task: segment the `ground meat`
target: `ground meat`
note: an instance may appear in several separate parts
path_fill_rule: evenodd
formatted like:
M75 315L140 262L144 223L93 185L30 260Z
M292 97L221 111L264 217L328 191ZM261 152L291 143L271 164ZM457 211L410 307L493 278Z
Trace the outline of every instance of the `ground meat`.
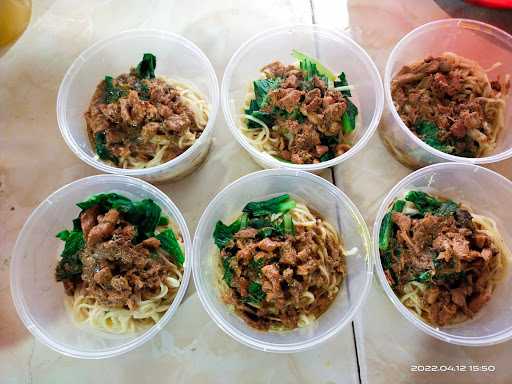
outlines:
M81 227L85 237L86 239L90 231L97 223L97 218L99 211L98 206L92 206L94 207L89 208L80 214L80 217Z
M150 237L142 241L142 245L149 249L158 249L160 246L160 240L154 237Z
M87 296L93 298L100 304L111 307L136 309L140 301L154 296L160 292L160 288L172 271L171 264L165 257L159 255L160 241L154 237L150 237L137 244L133 241L137 233L135 227L124 220L123 214L115 209L111 209L102 214L100 206L96 205L83 211L80 216L81 227L87 241L85 247L78 253L82 266L82 272L79 279L63 279L67 295L73 295L77 288L82 289Z
M236 238L255 238L258 232L259 231L253 228L246 228L237 232L235 235Z
M328 273L335 282L342 282L345 271L345 261L339 242L334 242L330 237L323 241L326 250L325 261L321 262L317 251L320 235L311 227L295 226L295 235L273 235L262 239L257 235L258 231L250 226L234 234L236 239L220 251L224 270L228 266L232 276L230 287L223 296L225 302L234 306L235 310L251 327L266 331L274 325L290 329L297 328L300 314L304 313L318 317L327 309L334 299L333 293L326 288L331 282L326 280L324 273ZM258 295L258 290L264 298L260 298L255 301L254 295ZM313 295L315 299L311 302L308 295Z
M340 91L328 87L325 81L316 76L306 79L305 72L293 65L287 66L279 62L274 62L262 68L263 74L269 79L273 79L279 82L277 87L269 91L266 100L266 104L260 109L266 113L271 114L275 120L273 124L277 129L271 129L270 134L274 140L270 141L282 159L297 164L307 164L325 161L342 154L351 149L350 136L343 133L342 126L342 119L347 109L347 100Z
M495 111L495 107L488 108L492 103L496 104L505 97L509 90L510 84L509 80L501 81L497 80L489 81L486 73L477 63L451 53L445 53L438 57L428 57L421 61L402 67L392 80L391 91L394 104L403 122L420 138L437 149L460 156L471 157L481 157L491 152L496 145L495 132L502 128L498 116L485 114L487 109ZM424 122L433 123L435 131L429 128L427 133L422 127ZM478 85L470 79L478 79Z
M149 162L155 157L158 146L152 142L157 136L159 141L169 141L168 150L163 153L162 162L168 161L184 152L191 144L178 144L180 138L185 135L199 137L204 127L197 124L192 111L183 101L178 91L166 81L160 78L148 79L139 79L134 68L127 74L123 74L112 80L113 86L123 90L118 100L106 100L106 84L103 80L97 87L85 116L89 137L92 147L96 149L104 143L104 150L98 153L101 159L119 167L129 168L134 165L125 159L129 157L141 162Z
M105 215L101 215L97 216L98 224L91 228L87 236L87 243L90 247L106 239L112 235L114 231L116 225L119 219L119 212L114 209L110 209Z

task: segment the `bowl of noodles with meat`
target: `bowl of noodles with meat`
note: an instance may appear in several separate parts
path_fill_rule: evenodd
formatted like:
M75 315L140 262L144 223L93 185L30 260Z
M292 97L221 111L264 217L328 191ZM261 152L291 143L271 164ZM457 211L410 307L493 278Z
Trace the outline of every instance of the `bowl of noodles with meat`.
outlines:
M257 35L246 42L235 52L226 68L221 87L221 104L228 126L233 136L258 164L265 168L285 167L315 172L339 164L353 156L364 147L375 131L383 111L383 90L380 75L374 63L365 51L346 34L335 29L316 25L293 25L268 30Z
M203 305L216 324L237 341L256 349L273 352L296 352L308 349L328 339L349 323L364 301L371 284L373 263L368 230L358 210L343 192L318 176L302 171L278 169L256 172L245 176L229 185L212 200L200 220L194 239L194 280Z
M22 228L15 245L11 265L11 290L16 309L24 324L36 338L54 350L69 356L88 359L112 357L129 351L147 341L164 327L177 310L187 288L191 272L191 241L184 218L171 200L159 190L146 182L122 175L99 175L78 180L61 188L49 196L35 209Z
M154 30L134 30L121 33L96 43L81 53L68 70L60 86L57 101L57 114L60 130L68 146L80 159L104 172L139 177L149 181L156 181L180 178L190 173L202 163L208 154L211 141L211 133L218 107L219 92L216 75L210 62L201 50L190 41L176 34Z
M377 275L389 298L404 317L426 333L449 343L474 346L497 344L512 337L512 310L510 304L512 290L511 261L512 233L509 226L511 211L503 208L512 197L512 182L497 173L475 165L456 163L444 163L429 166L410 174L398 183L387 195L380 207L373 230Z
M390 54L385 68L384 87L387 109L380 134L387 148L407 167L416 168L430 164L447 161L480 164L497 162L512 157L512 105L510 97L510 83L512 72L512 36L492 26L472 20L458 19L446 19L425 24L413 30L401 39Z

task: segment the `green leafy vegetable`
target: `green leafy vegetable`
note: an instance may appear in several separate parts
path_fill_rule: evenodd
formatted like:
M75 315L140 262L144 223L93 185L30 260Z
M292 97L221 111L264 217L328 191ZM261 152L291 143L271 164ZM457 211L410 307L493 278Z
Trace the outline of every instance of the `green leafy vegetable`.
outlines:
M334 158L335 157L333 152L331 151L329 151L325 153L319 158L320 162L323 162L328 161Z
M293 220L290 214L287 213L283 215L283 225L284 233L292 235L295 235L295 227L293 221Z
M424 192L420 191L410 191L405 195L405 200L409 201L415 204L416 208L420 211L420 213L424 215L428 212L432 212L441 207L442 201L439 200Z
M73 222L73 230L76 231L82 231L81 222L80 217L76 217L78 218L73 219L72 224Z
M404 200L399 199L395 201L392 208L393 212L402 212L404 208L406 203Z
M241 300L242 302L247 303L258 304L266 298L266 294L263 292L261 284L260 284L256 282L252 281L249 283L248 290L248 296L242 297Z
M292 56L299 61L299 66L302 70L306 72L308 81L315 76L322 78L328 79L332 81L336 81L336 76L328 69L324 66L317 60L297 50L292 50Z
M158 226L165 226L169 224L169 219L165 216L160 216L158 223Z
M349 134L355 130L356 124L356 118L358 114L358 108L349 100L351 99L346 98L347 104L347 108L342 117L343 131L344 134Z
M323 145L330 146L334 146L338 144L339 142L338 136L333 136L323 135L323 133L320 137L321 144Z
M161 248L171 255L177 263L181 266L184 264L185 259L183 251L172 229L169 228L161 232L155 236L160 242Z
M296 120L300 123L302 123L306 120L306 116L303 115L298 107L295 107L292 112L288 113L289 112L285 111L284 112L286 118Z
M265 216L270 215L276 213L285 213L296 206L296 202L290 198L288 194L284 194L264 201L254 202L250 202L243 208L243 212L247 213L251 217Z
M253 83L255 95L255 99L251 100L249 108L245 110L245 114L257 119L261 121L269 127L273 125L275 120L271 113L259 110L267 104L268 92L273 89L278 88L281 81L280 77L273 79L262 79L254 81ZM247 119L247 124L248 128L261 128L260 124L250 119Z
M221 249L225 247L232 239L235 233L237 233L242 227L242 216L234 222L228 226L223 223L220 219L216 224L213 235L215 244ZM243 218L244 223L247 223L246 218Z
M141 241L154 235L154 232L160 220L161 212L161 208L151 199L145 199L140 201L131 202L131 204L118 205L114 204L113 208L125 213L125 220L137 226L137 240Z
M462 281L466 279L466 271L463 271L459 272L455 272L440 274L436 274L433 278L436 280L441 280L445 281L449 284L451 285L455 285Z
M435 210L433 214L437 216L449 216L455 214L456 210L459 208L459 204L456 203L450 200L449 201L443 202L440 207L436 210Z
M274 122L274 118L271 113L260 111L258 104L255 99L251 100L249 108L245 110L245 114L253 117L261 121L268 126L272 126ZM247 128L261 128L261 124L257 122L247 118Z
M104 160L108 160L111 161L117 165L118 161L117 157L113 155L107 147L106 144L106 137L104 132L97 132L95 135L95 149L100 159Z
M249 224L252 228L259 229L267 227L271 227L273 225L271 221L269 219L261 217L257 217L249 220Z
M260 272L261 268L265 265L265 259L263 258L259 258L258 260L254 259L249 262L249 268L253 269L255 271Z
M424 120L418 121L415 125L415 129L418 135L422 141L434 148L446 153L451 153L455 150L453 146L442 144L438 137L438 128L434 122Z
M420 191L409 191L406 196L405 199L414 203L416 207L420 212L420 214L424 215L427 213L431 213L437 216L446 216L453 215L460 205L450 200L444 201L438 199L424 192Z
M64 230L59 232L56 234L56 237L64 241L66 241L70 234L70 231L68 230Z
M134 87L137 92L140 99L143 100L150 100L150 92L148 87L144 82L140 81L139 81L135 83Z
M56 268L56 280L59 281L76 278L80 276L82 272L82 263L79 256L79 252L85 247L85 243L82 231L71 231L65 230L58 233L56 237L66 242L65 243L64 248L61 254L61 258Z
M113 78L110 76L105 76L105 85L104 104L108 104L112 103L116 101L120 98L126 95L126 92L122 89L118 87L115 87L113 83Z
M392 254L390 250L388 250L381 255L381 262L384 270L386 270L391 269L392 265Z
M344 72L341 72L338 77L338 80L335 80L334 83L334 87L345 87L349 85ZM352 97L350 89L345 89L347 90L342 90L339 92L343 93L341 94L347 97Z
M262 228L258 233L258 236L262 238L264 238L271 237L277 230L276 228L272 227L264 227L266 228Z
M281 78L274 78L272 79L260 79L253 82L254 91L255 93L255 101L259 110L266 105L269 91L278 88L281 82Z
M382 221L379 233L379 246L380 250L384 252L389 250L390 245L390 241L393 230L393 226L392 215L393 212L401 212L405 206L405 202L402 200L397 200L393 205L390 211L386 213Z
M97 205L103 206L106 210L111 209L115 202L117 205L120 202L127 204L131 203L131 200L123 196L116 193L100 193L90 197L86 200L78 203L76 205L83 210L85 210L94 206Z
M226 283L229 287L231 287L234 271L230 264L231 261L234 256L229 256L225 258L224 258L222 264L223 262L223 267L224 271L223 278Z
M387 212L384 217L382 221L379 233L379 247L381 251L387 251L389 248L390 243L390 239L392 232L392 224L393 226L392 218L392 214L391 212Z
M154 72L156 67L156 58L153 54L149 53L144 53L142 61L137 65L136 70L137 77L141 79L151 79L156 77Z
M247 214L241 214L243 215L239 218L240 222L240 228L239 230L243 229L247 227L249 223L249 219Z
M416 276L414 280L420 282L426 282L430 281L432 277L430 272L429 271L425 271Z

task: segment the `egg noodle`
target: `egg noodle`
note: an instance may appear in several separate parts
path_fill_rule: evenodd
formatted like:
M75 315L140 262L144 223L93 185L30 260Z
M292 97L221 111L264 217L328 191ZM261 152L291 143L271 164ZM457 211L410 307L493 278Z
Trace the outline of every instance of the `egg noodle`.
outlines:
M503 279L507 263L511 259L512 255L497 228L496 222L492 219L488 217L471 213L474 223L478 229L478 232L486 234L492 241L498 250L496 257L492 258L490 262L491 269L490 273L491 277L489 281L489 286L491 293L495 290L497 283ZM412 281L405 284L403 289L404 293L399 299L404 305L410 309L419 317L428 322L429 316L429 308L425 303L423 297L428 287L426 284L416 281ZM456 318L449 322L452 324L456 324L467 320L469 317L460 312Z
M319 265L319 269L324 278L325 283L325 287L322 293L326 295L332 302L340 290L346 271L342 273L336 272L327 260L329 256L329 252L326 246L328 240L332 241L336 248L340 249L340 254L344 256L357 252L357 248L347 252L343 249L342 242L337 232L332 225L311 212L309 208L302 203L297 202L296 206L289 211L295 227L302 227L314 231L313 239L316 245L317 260ZM299 313L298 327L305 327L313 323L316 319L315 315L312 313L317 306L317 299L311 291L307 290L302 293L301 300L306 306L307 309ZM223 295L231 295L231 289L222 278L222 265L219 264L219 274L218 279ZM288 328L274 323L270 328L271 331L282 331ZM278 316L269 319L277 323L282 322ZM247 304L257 309L260 305L253 303ZM272 218L276 218L282 214L276 214ZM294 305L288 301L287 305Z
M197 90L188 84L160 76L158 78L166 82L178 91L180 99L193 113L196 125L202 131L206 126L208 122L209 110L209 105L204 96ZM150 143L155 144L156 148L154 157L149 162L141 161L132 156L119 157L119 163L120 167L125 168L132 168L136 169L153 167L163 163L163 158L172 141L165 135L157 134L150 139ZM185 150L192 146L197 139L196 134L187 129L181 137L179 137L177 144L180 150Z

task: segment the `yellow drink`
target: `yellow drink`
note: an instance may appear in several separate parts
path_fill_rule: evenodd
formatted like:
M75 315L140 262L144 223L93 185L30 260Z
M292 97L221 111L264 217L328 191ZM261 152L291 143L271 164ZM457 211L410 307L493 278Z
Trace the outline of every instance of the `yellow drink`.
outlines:
M15 41L23 32L26 28L30 20L31 12L31 0L0 0L0 47L5 46Z

